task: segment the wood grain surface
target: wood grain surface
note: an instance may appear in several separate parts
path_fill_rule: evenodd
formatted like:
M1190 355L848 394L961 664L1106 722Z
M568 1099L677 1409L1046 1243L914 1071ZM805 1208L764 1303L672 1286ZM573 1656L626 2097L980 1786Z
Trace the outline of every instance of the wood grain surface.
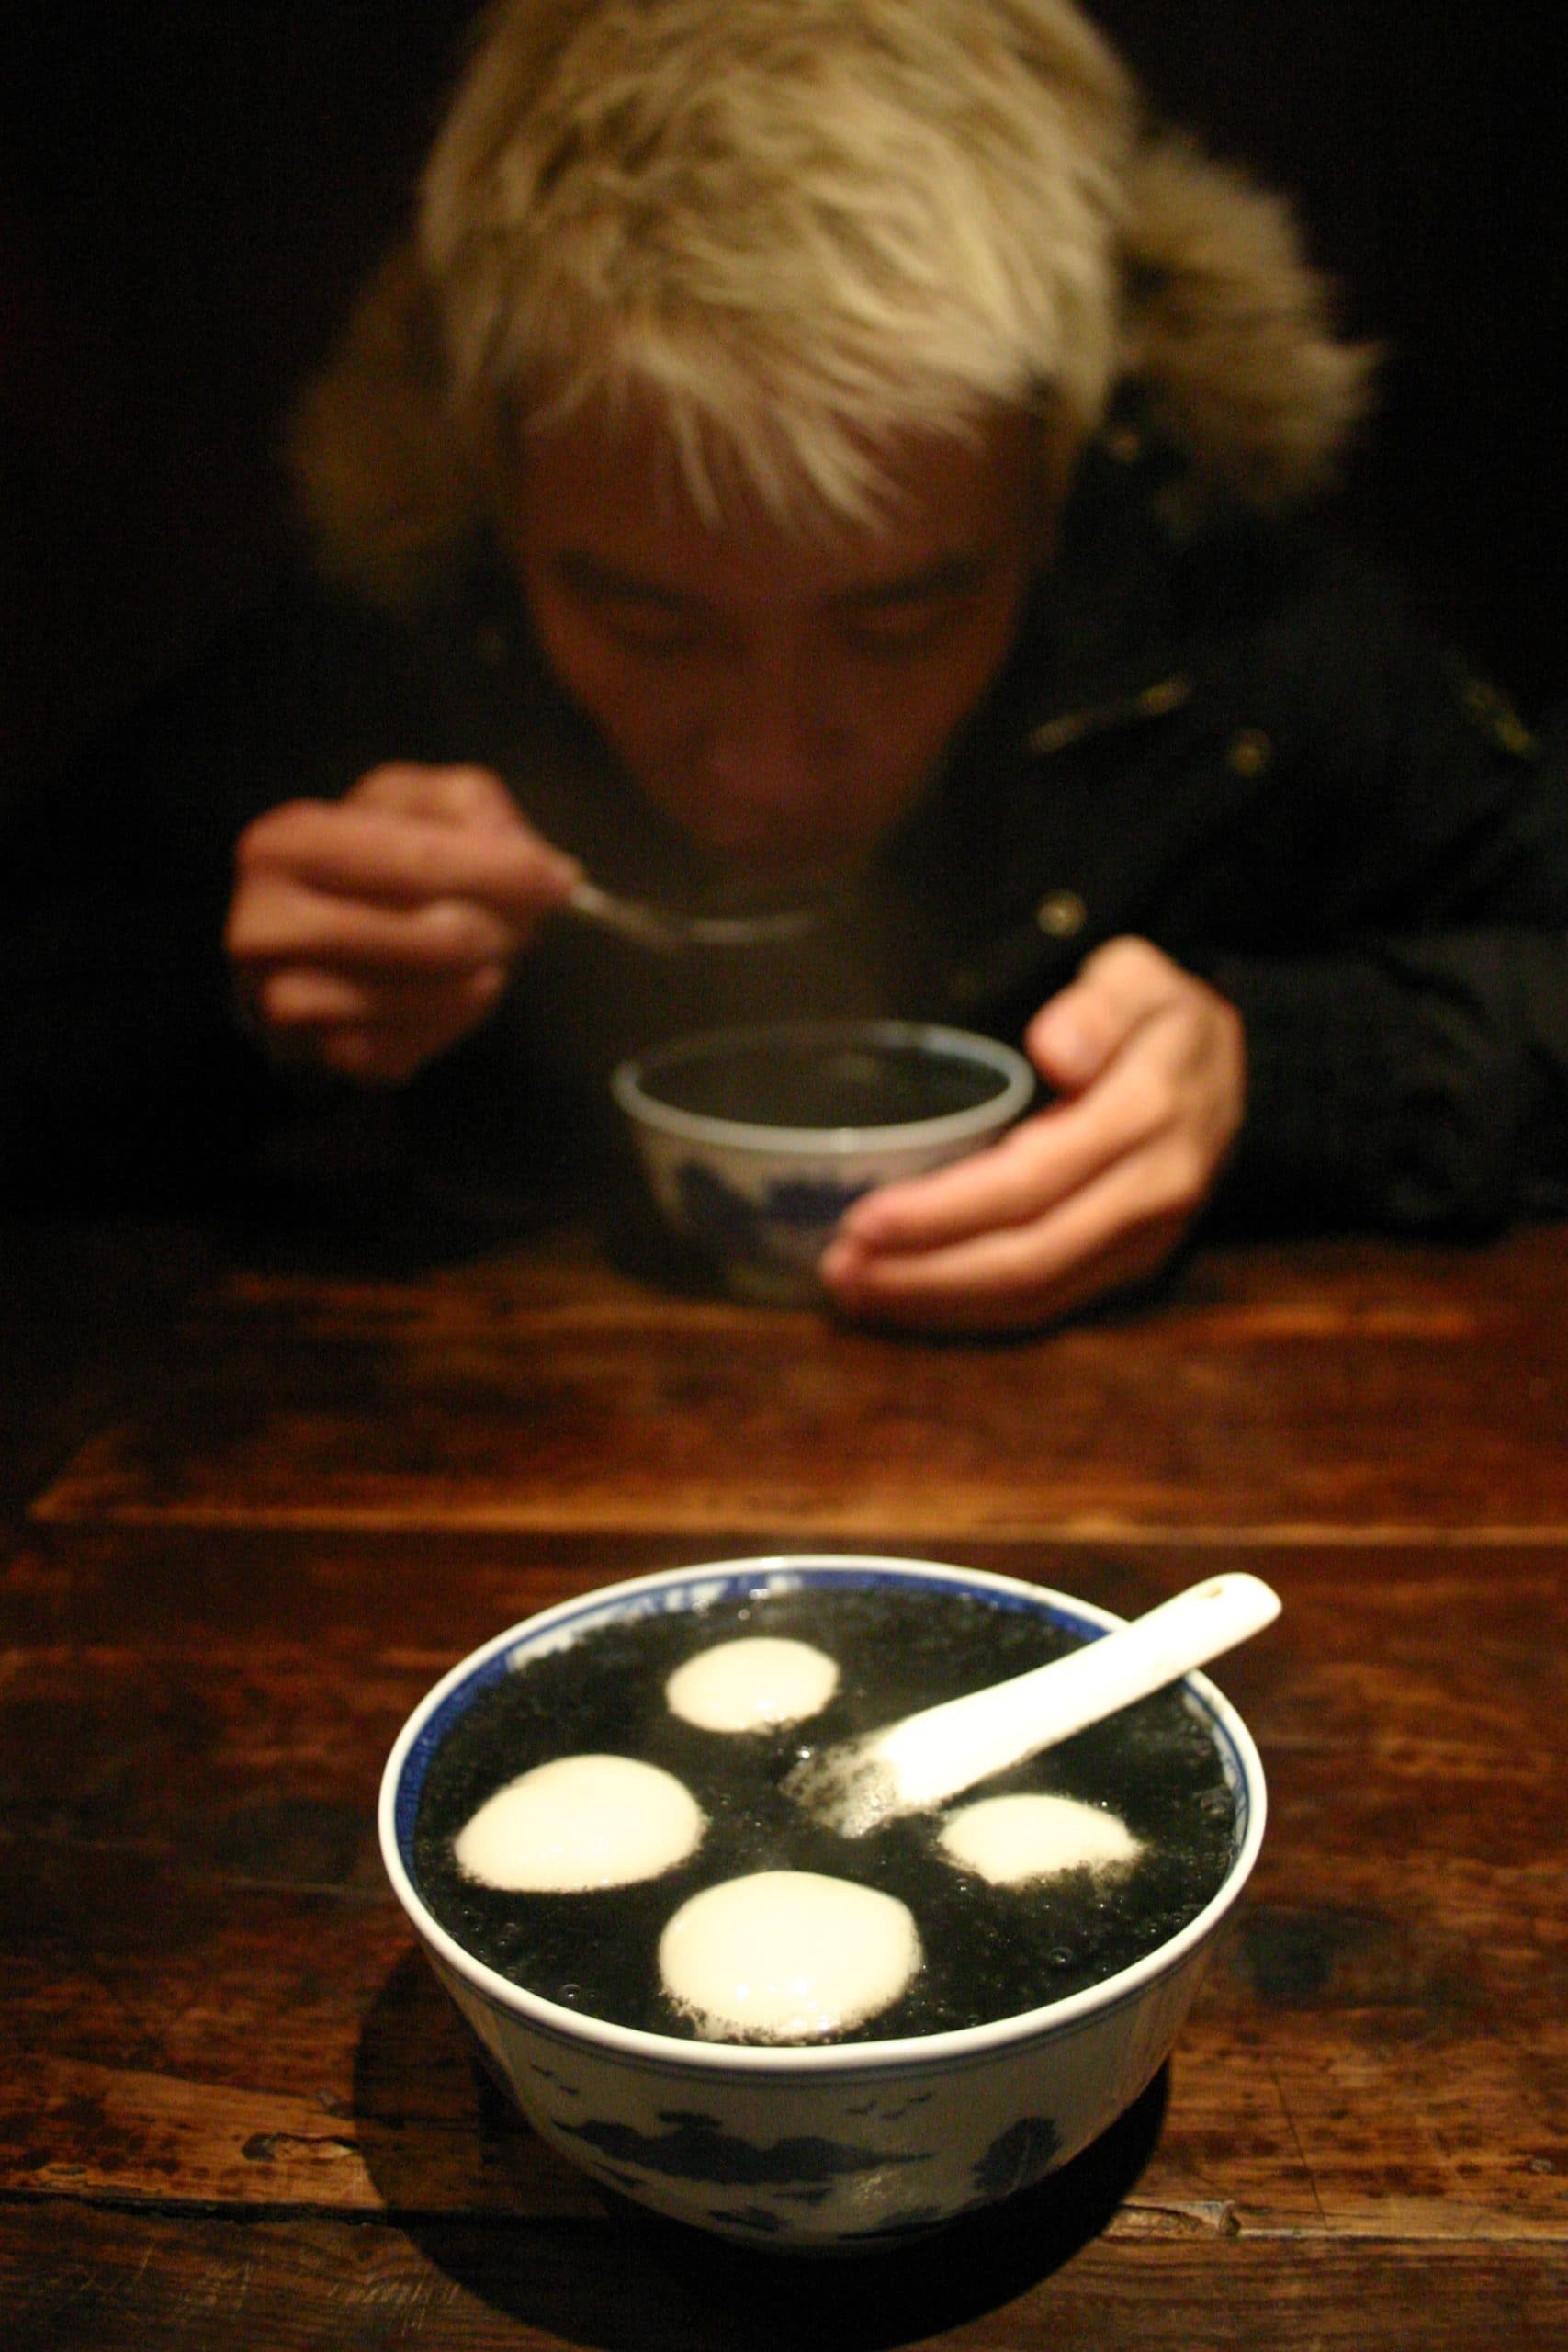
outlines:
M186 1236L33 1237L3 1358L14 1396L0 1579L0 2342L23 2346L703 2346L1246 2347L1555 2347L1568 2338L1568 1255L1546 1229L1472 1252L1341 1243L1201 1257L1140 1313L1010 1347L927 1349L645 1289L572 1243L395 1278L244 1267ZM1133 1613L1225 1561L1261 1568L1285 1600L1280 1623L1215 1670L1263 1750L1271 1813L1261 1862L1168 2069L1123 2121L1052 2182L921 2245L840 2265L747 2253L615 2206L532 2136L480 2072L382 1876L373 1823L380 1766L407 1712L456 1657L550 1600L641 1570L784 1547L891 1550L1003 1570Z
M1308 1540L1336 1534L1568 1541L1568 1449L1562 1444L1568 1250L1555 1227L1491 1250L1371 1250L1352 1242L1217 1251L1190 1261L1158 1304L1019 1344L937 1346L853 1331L809 1312L771 1313L658 1293L558 1238L421 1281L233 1270L194 1302L147 1386L76 1452L35 1502L47 1518L226 1525L699 1532L717 1523L757 1533L806 1522L868 1548L963 1530L1010 1536L1161 1532Z

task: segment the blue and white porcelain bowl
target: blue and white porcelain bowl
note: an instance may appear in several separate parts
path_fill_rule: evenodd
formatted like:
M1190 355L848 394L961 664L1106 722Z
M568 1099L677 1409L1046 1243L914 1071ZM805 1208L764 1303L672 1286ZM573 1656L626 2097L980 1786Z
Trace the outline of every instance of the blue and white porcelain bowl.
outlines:
M1202 1674L1184 1678L1183 1703L1213 1740L1233 1804L1230 1869L1213 1898L1184 1928L1132 1966L1084 1991L997 2022L919 2038L786 2047L691 2041L636 2030L561 2007L500 1975L462 1948L425 1906L414 1880L413 1838L421 1792L432 1757L465 1710L499 1679L605 1622L694 1610L713 1601L852 1578L893 1589L916 1607L935 1584L1039 1613L1087 1639L1122 1622L1088 1602L999 1576L894 1557L790 1555L689 1566L620 1583L561 1603L500 1634L452 1668L412 1713L391 1752L381 1786L379 1828L385 1867L436 1972L525 2118L547 2143L601 2184L659 2212L736 2241L802 2253L871 2250L925 2232L1022 2188L1068 2161L1135 2101L1167 2059L1190 2008L1215 1936L1241 1896L1263 1840L1266 1790L1258 1752L1237 1713Z
M886 1021L784 1023L711 1032L666 1043L618 1067L611 1080L613 1096L629 1123L654 1199L671 1229L711 1259L729 1292L752 1303L795 1305L816 1298L815 1266L845 1209L873 1187L957 1159L994 1140L1025 1111L1036 1091L1035 1074L1023 1056L993 1039L939 1025Z

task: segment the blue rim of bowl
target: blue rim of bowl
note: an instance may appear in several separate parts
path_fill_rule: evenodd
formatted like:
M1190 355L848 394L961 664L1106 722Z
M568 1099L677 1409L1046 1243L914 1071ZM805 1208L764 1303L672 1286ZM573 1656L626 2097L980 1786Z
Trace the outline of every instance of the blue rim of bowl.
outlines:
M741 2075L771 2079L953 2070L1040 2038L1095 2028L1183 1965L1235 1905L1258 1857L1266 1824L1267 1798L1261 1758L1238 1713L1206 1676L1195 1671L1181 1679L1182 1694L1215 1742L1235 1809L1232 1864L1213 1897L1180 1930L1131 1966L1058 2001L976 2026L919 2037L809 2045L754 2045L661 2036L563 2007L494 1971L466 1950L426 1908L413 1878L412 1846L419 1799L431 1757L455 1719L524 1659L568 1645L596 1623L694 1611L713 1600L745 1597L761 1587L798 1589L812 1583L919 1589L935 1581L1004 1606L1043 1613L1062 1627L1093 1640L1126 1621L1074 1596L987 1571L894 1555L808 1553L743 1557L653 1572L564 1600L507 1629L457 1662L414 1709L394 1744L382 1775L377 1818L383 1863L397 1898L434 1958L492 2004L563 2046L589 2047L654 2074Z
M759 1023L685 1035L661 1044L621 1063L610 1076L612 1096L628 1118L688 1144L771 1154L794 1151L842 1154L920 1148L988 1134L1021 1116L1035 1094L1038 1080L1029 1061L1014 1048L985 1035L939 1024L886 1020L844 1020ZM927 1119L867 1126L771 1126L680 1110L647 1091L647 1082L661 1069L761 1044L852 1044L920 1048L993 1071L999 1080L998 1091L978 1104Z

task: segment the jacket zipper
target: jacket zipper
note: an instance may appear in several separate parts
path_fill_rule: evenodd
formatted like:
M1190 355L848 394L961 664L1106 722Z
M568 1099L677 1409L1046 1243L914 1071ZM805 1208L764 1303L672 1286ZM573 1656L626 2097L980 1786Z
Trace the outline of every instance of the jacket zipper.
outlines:
M1027 739L1030 751L1038 756L1049 756L1071 747L1088 737L1145 718L1159 718L1182 707L1191 698L1194 689L1190 676L1177 673L1127 695L1060 715L1032 729Z

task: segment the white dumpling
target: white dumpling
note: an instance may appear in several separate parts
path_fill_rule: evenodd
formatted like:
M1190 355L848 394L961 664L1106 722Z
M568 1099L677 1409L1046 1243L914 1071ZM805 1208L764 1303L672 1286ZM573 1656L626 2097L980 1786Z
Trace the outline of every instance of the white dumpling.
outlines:
M708 2039L795 2043L851 2030L888 2007L903 1992L921 1964L922 1953L913 1917L905 1905L882 1892L816 1872L763 1871L718 1884L693 1896L673 1915L660 1942L660 1964L666 1989Z
M1140 1843L1117 1815L1075 1799L1050 1793L1023 1793L982 1800L952 1815L940 1834L940 1847L953 1861L996 1884L1021 1883L1084 1866L1091 1870L1122 1869L1133 1863L1141 1849Z
M829 1701L839 1682L839 1668L829 1657L810 1645L794 1639L759 1636L730 1640L696 1654L671 1675L665 1688L670 1710L695 1726L717 1732L740 1733L776 1727L813 1716Z
M671 1868L697 1848L705 1827L705 1816L688 1790L672 1774L649 1764L610 1754L580 1754L543 1764L506 1784L479 1807L455 1840L455 1858L466 1877L507 1892L581 1892L649 1880Z

